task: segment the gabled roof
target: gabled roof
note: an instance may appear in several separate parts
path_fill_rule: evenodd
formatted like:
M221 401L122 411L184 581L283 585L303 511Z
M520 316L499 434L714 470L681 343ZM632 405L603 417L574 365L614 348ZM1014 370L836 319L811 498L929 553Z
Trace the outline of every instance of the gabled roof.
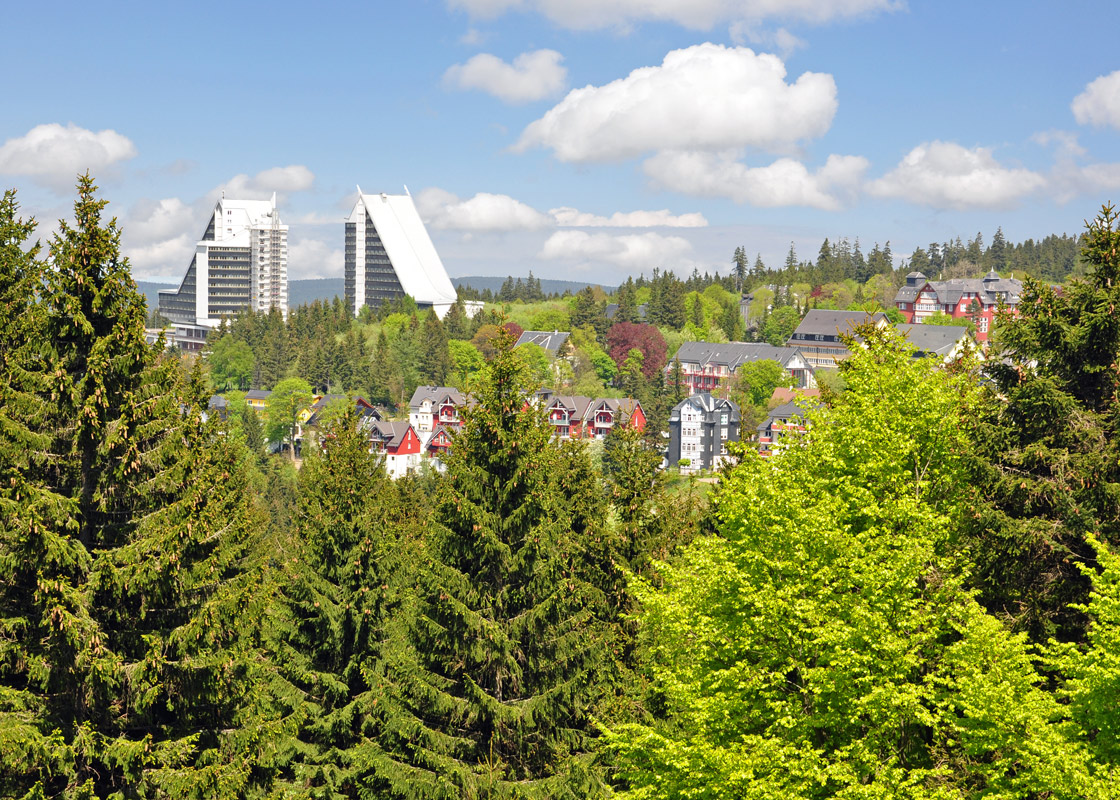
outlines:
M397 422L376 420L369 427L370 437L383 443L386 448L394 448L400 446L412 426L407 422Z
M798 388L776 387L773 392L771 397L771 401L777 400L781 404L787 403L795 400L799 397L819 397L821 393L820 388Z
M879 323L888 321L886 315L880 311L873 314L863 311L846 311L813 309L808 312L795 331L793 335L826 335L835 336L838 332L842 334L850 333L857 326L871 322Z
M729 408L729 420L736 422L740 420L740 410L737 404L729 400L715 397L709 392L702 392L687 397L675 406L671 412L670 419L679 419L681 409L688 404L706 413L710 413Z
M586 414L589 419L602 408L608 409L623 423L628 422L634 410L642 406L638 400L631 398L598 398L591 402L587 408Z
M806 402L810 408L820 408L822 404L820 400L815 398L807 401L789 401L769 411L766 419L759 424L756 429L760 431L768 429L776 421L787 422L791 419L799 419L804 418Z
M577 396L557 395L548 403L547 408L562 407L566 409L570 412L570 417L578 420L582 420L586 414L588 408L592 402L591 398L584 396Z
M425 399L435 404L441 403L448 398L454 405L458 406L466 404L467 398L461 391L452 387L429 385L423 385L417 387L409 403L410 410L418 410Z
M359 213L367 213L386 251L403 290L420 304L454 303L458 296L410 195L364 194L359 188L359 198L348 221L357 222Z
M555 357L570 335L568 332L552 331L522 331L514 347L529 343L535 344L548 351L551 356Z
M978 301L985 305L997 305L1001 299L1008 305L1018 305L1022 291L1022 282L1013 278L1002 278L992 270L982 279L955 278L943 281L918 281L912 285L909 279L916 273L908 276L908 282L896 294L895 303L904 302L914 302L923 289L927 288L935 293L938 303L944 305L957 305L965 293L974 295ZM923 277L917 272L918 277Z
M245 396L247 400L266 400L273 393L269 390L264 390L254 389L248 391Z
M337 394L326 394L316 398L310 409L310 415L307 422L308 427L314 427L318 425L323 411L332 403L349 399L347 395ZM360 421L368 418L381 419L382 415L364 398L357 396L352 399Z
M703 366L714 364L727 367L730 371L734 371L744 363L766 360L774 360L786 368L793 358L801 355L796 346L786 346L776 347L763 343L730 342L726 343L684 342L670 361L670 368L673 361L678 360L684 363L697 363Z
M935 355L945 357L949 356L969 335L967 328L962 326L899 323L894 326L903 335L918 349L918 355Z
M454 436L454 432L455 431L441 424L434 427L425 445L425 449L430 449L436 440L442 436L443 436L450 440Z

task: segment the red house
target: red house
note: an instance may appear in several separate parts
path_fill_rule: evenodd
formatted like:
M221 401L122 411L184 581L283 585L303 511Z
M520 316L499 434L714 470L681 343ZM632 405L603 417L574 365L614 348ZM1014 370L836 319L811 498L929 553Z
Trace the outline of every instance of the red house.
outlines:
M906 283L896 295L896 307L908 323L920 323L934 313L941 312L953 318L968 318L976 324L976 339L981 342L987 341L998 308L1001 303L1016 313L1022 290L1022 282L1013 278L1002 278L993 270L981 279L952 279L945 281L930 281L921 272L912 272L906 276Z
M546 406L549 422L553 425L556 436L561 439L600 439L605 437L615 425L629 425L640 431L645 429L646 417L639 401L628 398L601 398L593 400L583 396L556 396L551 398Z

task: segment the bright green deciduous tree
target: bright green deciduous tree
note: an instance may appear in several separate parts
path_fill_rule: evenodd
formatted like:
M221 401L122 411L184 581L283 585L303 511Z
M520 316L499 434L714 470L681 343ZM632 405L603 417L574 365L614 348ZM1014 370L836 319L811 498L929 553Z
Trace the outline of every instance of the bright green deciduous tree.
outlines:
M287 378L277 383L268 399L266 407L267 435L270 442L281 444L287 440L293 460L295 457L295 444L301 413L308 409L313 398L312 388L308 382L300 378Z
M848 388L832 408L809 412L811 431L769 461L744 452L744 463L729 473L714 502L720 534L698 539L664 570L665 590L640 585L644 625L654 662L655 683L668 717L662 724L620 726L610 737L619 759L622 797L917 798L1018 797L1109 797L1118 788L1092 766L1091 753L1056 723L1063 711L1054 696L1044 693L1023 638L1009 634L971 598L954 552L953 531L964 493L962 418L972 411L971 376L942 370L929 359L915 359L893 330L861 329L864 343L843 366Z

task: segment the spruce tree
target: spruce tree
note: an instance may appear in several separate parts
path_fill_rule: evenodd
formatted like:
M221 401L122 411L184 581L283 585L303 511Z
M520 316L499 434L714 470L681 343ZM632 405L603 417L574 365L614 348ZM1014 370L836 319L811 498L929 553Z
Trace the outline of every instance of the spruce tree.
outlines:
M434 309L429 311L425 319L421 335L420 352L422 361L420 365L420 380L425 383L443 386L452 367L446 332Z
M977 456L973 462L976 495L969 528L969 545L976 562L975 576L985 605L1040 642L1053 636L1074 641L1082 639L1086 620L1078 605L1087 602L1090 580L1081 567L1096 560L1089 539L1094 536L1114 548L1120 545L1120 423L1118 360L1120 356L1120 215L1108 205L1090 225L1082 257L1091 270L1086 278L1071 280L1061 292L1040 281L1027 278L1017 317L1004 316L997 325L988 369L994 381L976 428Z
M378 456L369 453L369 442L353 408L323 431L323 446L309 454L299 475L299 495L294 532L285 564L281 592L270 619L273 653L287 716L299 722L280 781L288 790L318 797L379 796L387 786L377 777L375 765L382 756L379 698L384 684L383 648L396 639L390 632L390 624L399 611L399 592L410 546L400 528L397 497Z
M3 794L36 796L243 796L267 768L253 753L265 744L261 718L246 701L252 670L252 629L257 575L246 563L249 532L257 528L244 489L244 448L220 430L217 415L203 419L209 391L198 371L186 382L177 362L144 343L144 304L120 255L117 223L101 224L105 201L95 199L92 179L81 177L74 224L62 223L50 246L50 263L34 300L23 299L29 312L12 388L17 396L35 396L39 403L13 403L29 445L18 462L22 484L4 496L0 544L0 616L5 632L0 669L0 718ZM4 426L5 451L16 427Z
M601 640L595 631L596 590L578 576L567 503L557 490L558 449L542 416L524 402L531 388L513 351L514 338L503 331L474 407L463 410L464 427L455 438L447 465L449 488L428 538L427 564L418 581L417 618L412 630L412 657L394 668L399 706L387 718L393 766L384 773L399 797L588 797L598 792L597 773L588 765L592 726L588 715L598 693Z

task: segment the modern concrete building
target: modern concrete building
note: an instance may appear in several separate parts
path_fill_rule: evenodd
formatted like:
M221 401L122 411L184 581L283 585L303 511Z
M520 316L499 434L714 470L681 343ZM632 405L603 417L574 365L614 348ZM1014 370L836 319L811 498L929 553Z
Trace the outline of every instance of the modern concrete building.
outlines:
M355 317L365 305L374 307L409 295L422 308L434 308L441 319L456 301L457 294L410 195L364 194L358 186L359 197L345 224L345 298Z
M171 322L216 327L223 317L231 316L246 308L265 313L275 306L286 316L288 309L287 243L288 227L281 223L277 210L275 193L268 201L229 199L223 196L217 203L183 280L177 290L160 290L158 307L161 314Z

